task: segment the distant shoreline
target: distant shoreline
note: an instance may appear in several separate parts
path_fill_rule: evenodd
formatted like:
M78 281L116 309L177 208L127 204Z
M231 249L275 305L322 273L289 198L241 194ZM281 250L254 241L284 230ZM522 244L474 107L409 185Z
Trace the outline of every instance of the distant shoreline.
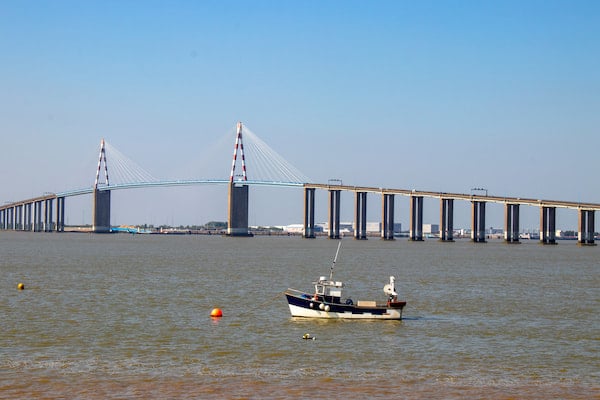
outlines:
M137 231L136 229L113 231L109 233L116 234L170 235L195 235L222 236L226 235L226 230L194 229L180 229L176 228L145 230L141 228ZM302 237L302 232L292 232L272 230L249 229L249 233L255 236L279 236ZM64 233L92 233L92 226L65 226ZM503 235L491 234L486 237L487 240L503 240ZM393 235L395 239L408 239L408 233L402 232L402 233ZM566 237L557 237L556 240L567 241L577 240L576 236L570 236ZM367 232L367 238L379 238L381 237L379 232ZM461 236L455 235L452 240L470 240L472 237L465 235ZM538 241L539 237L525 238L520 238L520 242ZM435 236L433 237L424 237L422 241L436 241L440 238ZM327 232L315 232L315 237L328 237ZM345 232L341 236L341 238L354 238L352 233Z

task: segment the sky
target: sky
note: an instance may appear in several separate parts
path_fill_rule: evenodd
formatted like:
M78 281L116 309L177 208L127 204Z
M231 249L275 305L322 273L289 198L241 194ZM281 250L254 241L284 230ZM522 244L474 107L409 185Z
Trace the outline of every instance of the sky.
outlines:
M0 125L1 132L0 197L1 203L92 185L102 138L158 179L229 177L236 122L241 121L278 153L317 183L337 178L350 185L467 193L474 187L487 188L488 194L600 203L600 187L597 183L600 115L600 3L596 1L285 1L8 1L0 3ZM112 196L112 224L188 225L227 220L227 190L225 186L195 186L182 188L152 188L117 191ZM286 225L303 221L303 193L301 189L250 188L250 225ZM91 223L91 196L67 198L67 224ZM539 210L529 207L522 211L522 228L538 227ZM560 210L556 222L563 229L576 229L576 214ZM397 198L396 221L408 226L408 199ZM427 200L424 223L438 223L439 203ZM457 205L457 226L469 227L469 203ZM488 225L502 226L502 206L489 206ZM380 199L370 195L368 221L380 220ZM353 197L342 195L342 220L352 221ZM327 220L326 193L317 193L317 220ZM205 165L219 143L228 145L228 155Z

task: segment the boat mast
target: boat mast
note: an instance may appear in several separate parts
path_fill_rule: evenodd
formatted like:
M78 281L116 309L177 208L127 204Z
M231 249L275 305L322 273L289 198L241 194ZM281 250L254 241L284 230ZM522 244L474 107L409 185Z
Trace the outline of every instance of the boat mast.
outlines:
M338 244L338 245L335 257L333 261L332 265L330 269L330 273L329 280L332 281L334 267L337 260L338 255L341 245L341 240Z

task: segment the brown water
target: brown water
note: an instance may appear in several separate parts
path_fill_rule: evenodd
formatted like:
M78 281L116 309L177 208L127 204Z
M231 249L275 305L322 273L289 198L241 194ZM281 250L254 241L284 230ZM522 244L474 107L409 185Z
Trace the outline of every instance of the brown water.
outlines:
M311 289L312 280L328 274L338 242L325 239L305 240L295 237L226 238L206 236L106 235L0 232L0 317L0 398L137 398L293 398L316 397L353 399L368 398L562 398L577 399L600 398L600 247L580 248L573 242L562 242L557 246L541 246L534 242L512 245L492 241L487 244L394 241L343 239L334 277L347 283L347 294L354 299L383 300L382 286L395 274L400 297L407 301L404 321L325 321L292 319L282 293L286 288ZM222 309L225 317L212 320L209 315L214 306ZM313 341L301 340L305 332L318 338ZM26 290L17 291L18 282L24 282Z

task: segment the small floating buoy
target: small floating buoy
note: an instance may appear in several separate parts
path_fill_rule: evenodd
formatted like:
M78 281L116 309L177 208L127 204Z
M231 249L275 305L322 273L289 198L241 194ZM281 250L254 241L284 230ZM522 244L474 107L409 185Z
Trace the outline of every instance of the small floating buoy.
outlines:
M24 290L24 288L25 288L23 283L18 283L17 288L19 290Z
M214 308L211 312L210 316L213 317L222 317L223 315L222 310L219 308Z
M306 340L316 340L316 337L312 336L308 333L306 333L303 335L303 339Z

